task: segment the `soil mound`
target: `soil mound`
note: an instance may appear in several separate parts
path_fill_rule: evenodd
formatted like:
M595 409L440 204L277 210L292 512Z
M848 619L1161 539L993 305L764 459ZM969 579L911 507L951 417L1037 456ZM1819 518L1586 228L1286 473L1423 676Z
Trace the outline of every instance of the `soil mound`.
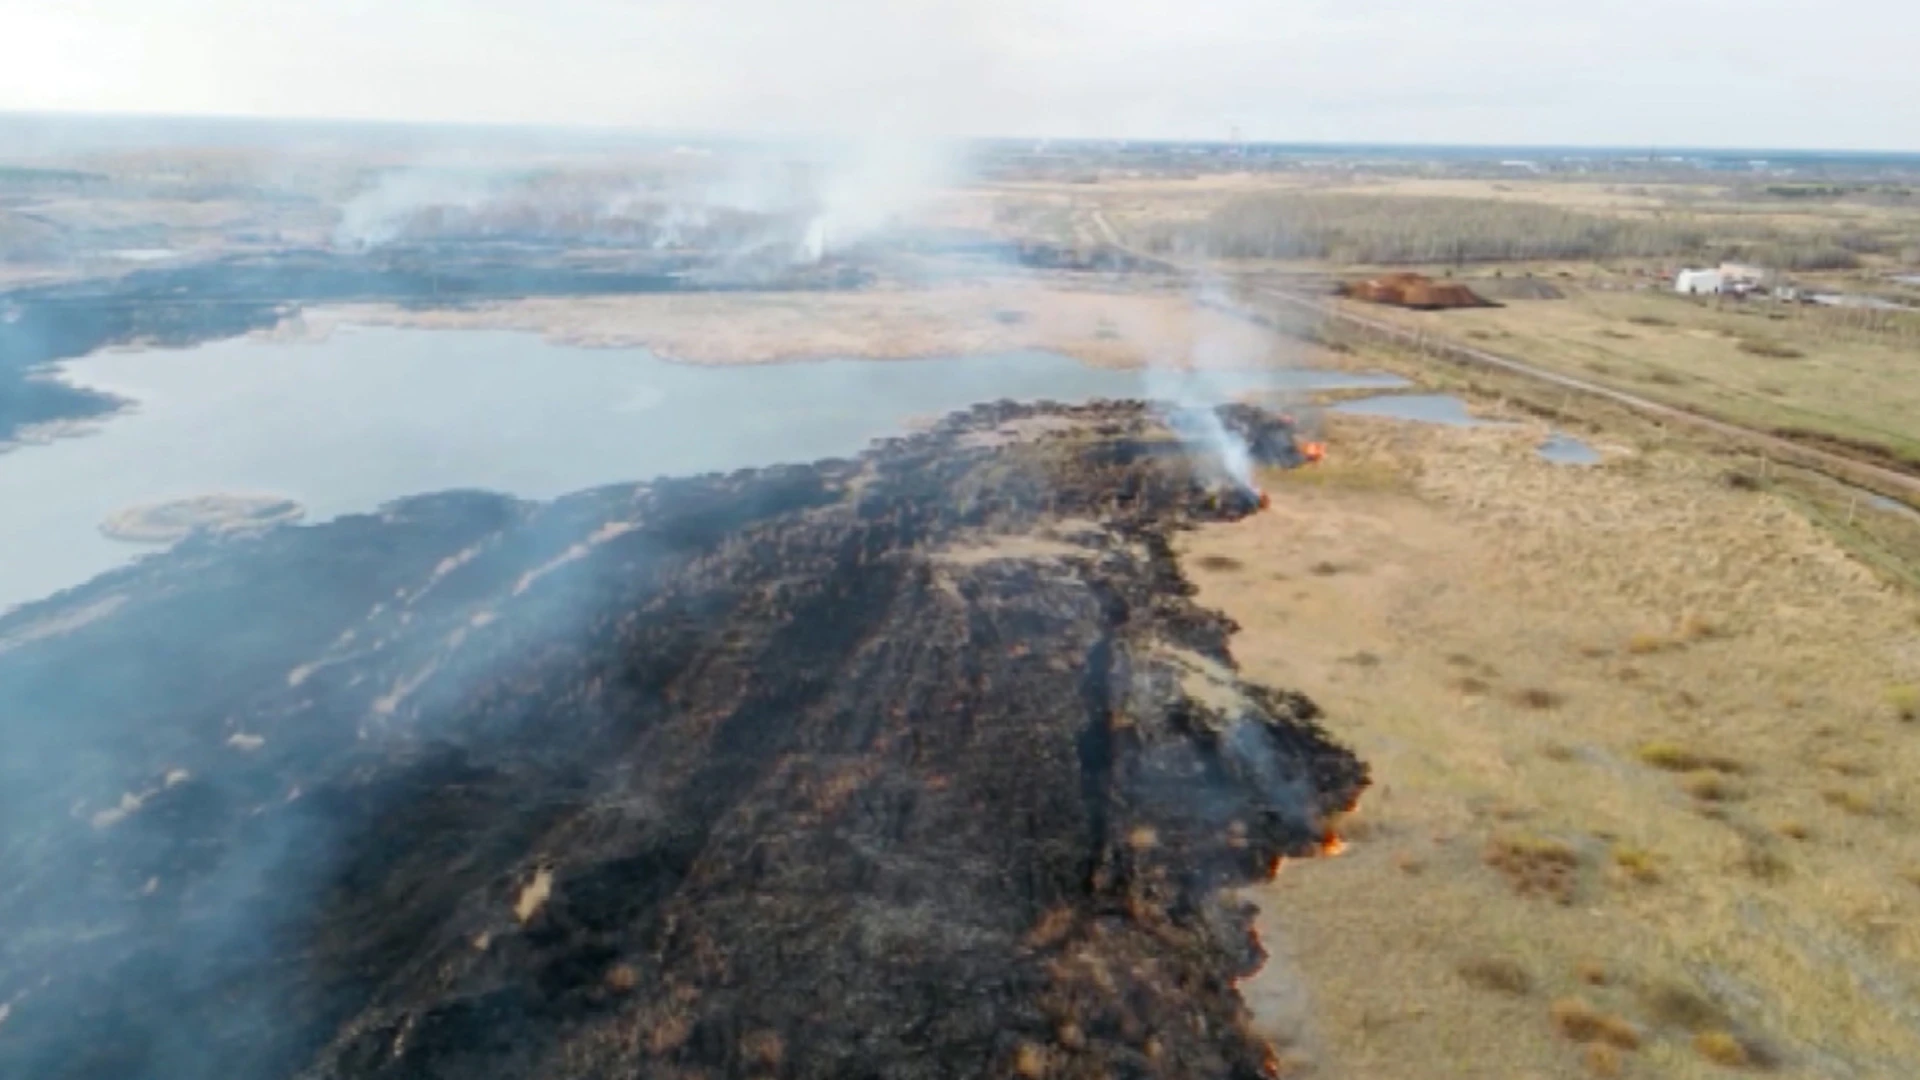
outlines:
M1259 1077L1267 1063L1233 984L1260 961L1246 915L1219 890L1263 878L1273 858L1316 851L1325 817L1350 805L1366 782L1365 767L1325 737L1306 698L1237 680L1225 617L1196 607L1169 544L1186 523L1250 514L1258 496L1202 485L1179 445L1141 402L1064 406L981 405L854 459L594 490L538 506L471 492L412 498L373 514L231 540L191 537L167 553L0 621L0 694L14 712L0 776L0 1075L56 1078L441 1077ZM1280 462L1297 461L1284 423L1243 408L1230 418Z
M1439 282L1420 274L1404 272L1389 274L1363 281L1343 283L1337 287L1337 294L1347 298L1424 310L1494 306L1465 285L1455 282Z

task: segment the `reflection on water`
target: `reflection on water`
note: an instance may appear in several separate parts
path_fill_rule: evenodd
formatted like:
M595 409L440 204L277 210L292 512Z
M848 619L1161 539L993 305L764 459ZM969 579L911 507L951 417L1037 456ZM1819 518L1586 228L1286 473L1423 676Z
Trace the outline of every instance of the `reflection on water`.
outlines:
M1463 399L1449 395L1435 394L1394 394L1363 398L1341 403L1333 407L1332 411L1360 415L1443 424L1453 426L1481 426L1491 423L1471 415Z
M1334 406L1332 411L1461 427L1502 426L1499 422L1486 420L1472 415L1465 400L1451 395L1435 394L1387 394L1357 399ZM1558 465L1592 465L1601 463L1603 459L1599 452L1575 437L1554 431L1536 450L1541 457Z
M1089 367L1061 355L1037 353L913 361L837 361L721 367L665 363L644 350L570 348L516 333L346 327L321 342L290 344L238 339L183 350L99 354L63 365L68 379L133 399L136 412L108 420L98 434L0 454L0 609L71 586L125 562L140 550L100 536L99 523L130 505L221 492L274 494L299 500L314 521L374 508L399 496L455 488L481 488L541 499L599 484L849 455L908 421L998 398L1080 400L1144 395L1142 373ZM1395 378L1300 369L1209 372L1203 390L1216 396L1263 390L1391 386ZM1152 389L1170 393L1164 371Z
M1603 459L1599 452L1583 441L1563 433L1554 432L1539 446L1537 451L1541 457L1556 464L1579 466L1599 464Z
M1869 504L1878 509L1920 521L1920 510L1907 504L1880 494L1868 492L1866 497Z

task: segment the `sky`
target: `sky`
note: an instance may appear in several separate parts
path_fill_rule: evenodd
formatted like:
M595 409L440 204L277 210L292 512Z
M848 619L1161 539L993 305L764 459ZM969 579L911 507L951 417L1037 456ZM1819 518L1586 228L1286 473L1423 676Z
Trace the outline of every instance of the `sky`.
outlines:
M876 134L1224 139L1235 127L1248 140L1920 150L1920 6L1906 0L1204 0L405 0L0 0L0 111L196 114L590 125L705 134Z

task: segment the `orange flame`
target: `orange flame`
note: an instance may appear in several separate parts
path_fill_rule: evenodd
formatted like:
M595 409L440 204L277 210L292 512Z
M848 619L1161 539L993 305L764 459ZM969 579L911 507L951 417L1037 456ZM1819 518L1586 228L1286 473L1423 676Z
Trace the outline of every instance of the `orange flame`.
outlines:
M1349 846L1347 842L1329 829L1323 836L1319 854L1323 857L1336 857L1345 853Z
M1265 490L1260 490L1258 498L1258 506L1260 510L1268 510L1271 506L1271 497Z
M1326 446L1323 442L1315 441L1307 441L1300 444L1300 451L1308 463L1318 463L1324 459L1326 452Z

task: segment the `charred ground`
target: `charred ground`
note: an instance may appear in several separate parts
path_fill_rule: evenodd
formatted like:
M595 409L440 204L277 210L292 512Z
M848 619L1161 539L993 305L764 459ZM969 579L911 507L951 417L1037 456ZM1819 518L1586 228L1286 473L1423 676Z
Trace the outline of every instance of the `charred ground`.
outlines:
M1266 1062L1233 983L1259 963L1246 913L1221 890L1263 878L1273 858L1315 850L1326 818L1353 803L1366 768L1325 737L1304 697L1239 682L1228 647L1232 622L1195 605L1169 544L1185 524L1249 514L1253 498L1200 484L1179 445L1140 402L1070 407L1001 404L977 408L854 459L591 491L538 506L471 492L424 497L320 526L182 547L0 621L0 699L15 704L0 791L8 827L0 915L0 1074L44 1077L647 1077L1260 1076ZM1228 421L1285 464L1293 451L1277 422L1243 409Z

